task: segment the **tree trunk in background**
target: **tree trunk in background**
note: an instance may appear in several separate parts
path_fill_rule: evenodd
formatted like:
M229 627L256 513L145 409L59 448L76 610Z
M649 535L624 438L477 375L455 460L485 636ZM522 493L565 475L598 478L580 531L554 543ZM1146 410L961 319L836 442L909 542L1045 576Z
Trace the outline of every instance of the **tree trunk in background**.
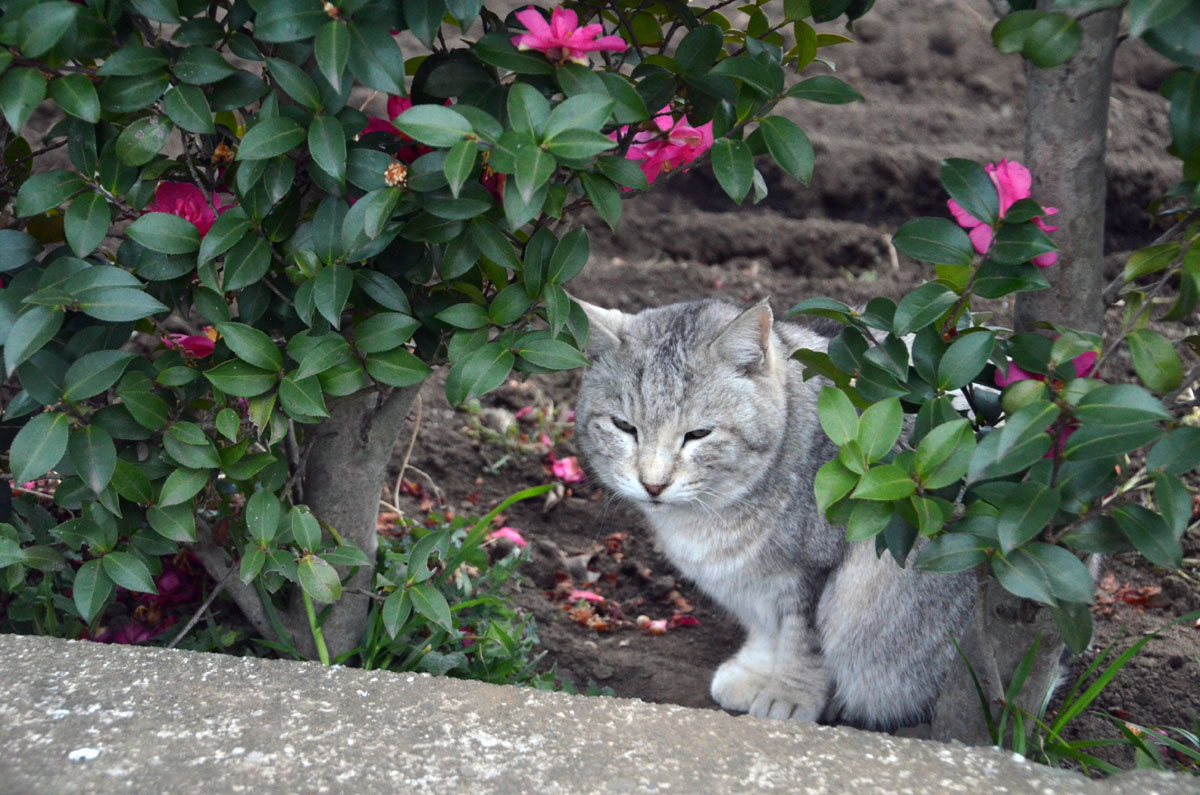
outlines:
M1052 236L1060 251L1058 264L1044 270L1052 289L1018 295L1016 303L1015 330L1030 331L1032 321L1049 319L1064 326L1100 333L1103 326L1102 292L1106 194L1105 157L1109 101L1116 39L1121 13L1119 8L1090 14L1081 21L1084 36L1077 52L1064 66L1043 70L1026 63L1027 91L1025 130L1025 164L1033 174L1032 196L1044 206L1058 207L1059 213L1048 220L1060 227ZM1038 8L1050 8L1050 0L1039 0Z
M356 545L374 562L378 548L377 517L385 471L410 409L420 390L420 385L393 390L384 397L372 392L363 392L331 407L331 415L310 432L316 435L304 474L304 501L320 521L336 529L344 541ZM340 600L331 606L316 604L318 615L327 610L322 629L331 659L357 647L366 627L370 599L364 595L344 592ZM317 656L299 588L295 587L285 622L298 650L310 658ZM374 567L364 566L350 580L344 580L350 569L337 567L346 588L373 591Z
M1025 132L1025 164L1033 174L1032 196L1044 206L1055 207L1060 211L1049 220L1060 227L1052 236L1060 251L1058 263L1043 272L1053 286L1048 290L1017 295L1014 324L1016 331L1031 331L1035 320L1046 320L1085 331L1102 333L1104 309L1102 299L1106 185L1104 164L1111 79L1121 9L1090 14L1080 22L1085 34L1077 52L1064 66L1043 70L1026 63L1027 89ZM1037 655L1016 704L1036 716L1045 696L1058 677L1063 645L1047 609L1007 593L992 579L980 583L975 622L959 642L996 714L1004 691L1019 661L1040 637ZM932 726L932 738L982 745L993 743L983 718L978 692L965 664L953 667L936 705ZM1039 0L1038 7L1049 11L1051 0Z

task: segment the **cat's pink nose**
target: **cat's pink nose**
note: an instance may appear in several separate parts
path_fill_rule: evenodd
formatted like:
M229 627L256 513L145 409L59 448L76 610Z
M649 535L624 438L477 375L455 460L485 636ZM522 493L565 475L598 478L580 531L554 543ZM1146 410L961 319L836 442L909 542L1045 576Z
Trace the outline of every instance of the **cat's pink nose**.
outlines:
M643 481L642 485L648 494L655 497L660 495L669 483L654 484L650 484Z

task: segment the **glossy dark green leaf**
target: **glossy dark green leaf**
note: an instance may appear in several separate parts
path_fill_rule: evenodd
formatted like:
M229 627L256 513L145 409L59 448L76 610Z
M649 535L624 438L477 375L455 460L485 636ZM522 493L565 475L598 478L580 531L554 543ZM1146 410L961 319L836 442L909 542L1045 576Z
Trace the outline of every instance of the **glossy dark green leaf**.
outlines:
M253 397L267 391L276 383L276 373L256 367L239 360L231 359L209 370L205 371L204 375L214 387L229 395L236 397Z
M341 584L336 570L328 563L319 557L311 556L304 556L297 562L297 574L300 585L304 592L315 601L321 603L334 603L341 597Z
M820 467L815 477L814 488L818 510L823 516L829 507L850 493L859 481L859 475L849 470L835 458L827 462Z
M298 380L292 372L284 375L281 381L278 394L281 407L292 418L322 418L330 416L325 404L320 382L315 376Z
M259 282L271 267L271 245L263 238L254 234L246 234L226 255L223 289L228 290L238 290Z
M8 452L14 482L21 483L36 479L57 465L67 451L69 432L69 420L64 412L41 413L29 420L16 435Z
M50 96L63 111L90 124L96 124L100 118L100 99L93 84L84 74L69 74L52 80L48 87Z
M806 185L810 182L813 170L814 156L812 146L806 134L791 120L781 116L773 116L760 120L759 128L768 151L777 164L792 176Z
M1182 363L1178 354L1170 343L1158 332L1148 329L1137 329L1130 332L1126 338L1135 371L1148 388L1154 392L1165 393L1174 390L1181 384L1183 375Z
M134 76L108 78L97 89L103 111L114 113L124 113L139 110L148 106L160 97L170 84L169 76L162 69Z
M1182 550L1179 540L1161 516L1140 505L1124 505L1113 510L1113 518L1121 530L1140 553L1154 564L1172 570L1179 568L1181 562Z
M205 470L180 468L171 472L166 479L159 494L158 507L164 508L185 503L198 493L208 482L209 472Z
M39 214L59 206L86 185L79 175L69 171L55 169L34 174L22 184L18 192L16 208L18 217L26 217Z
M282 368L282 355L277 346L265 332L242 323L225 322L215 324L218 331L232 352L240 359L256 367L268 370L278 370Z
M350 41L347 61L351 74L366 87L392 95L401 96L406 95L404 57L397 43L386 31L369 25L351 23L346 26Z
M988 252L988 258L995 263L1005 266L1015 265L1026 262L1040 255L1058 250L1045 232L1031 222L1019 224L1007 224L1002 226L995 236Z
M285 94L301 105L315 112L321 108L321 97L317 85L310 76L297 66L289 61L278 58L267 58L267 64L273 77Z
M119 379L130 362L135 358L134 354L117 350L101 350L86 354L71 364L66 373L63 384L63 399L74 402L92 397L106 390Z
M176 78L183 83L197 85L206 85L234 75L238 70L216 51L205 47L188 47L181 51L173 68Z
M365 359L365 364L368 374L375 380L390 386L405 387L420 383L432 372L428 365L402 347L384 352L368 354Z
M723 30L715 25L704 25L692 29L680 42L674 57L675 67L681 72L695 72L701 75L710 69L722 51L723 39Z
M614 233L617 231L621 217L623 201L620 188L607 178L596 174L586 173L581 175L581 181L586 195L596 212Z
M920 261L948 265L969 265L974 259L974 247L966 233L961 227L945 218L919 218L906 222L894 235L892 241L897 250L909 257Z
M432 584L425 582L413 586L408 592L414 608L417 612L441 628L452 632L454 628L451 619L450 609L445 598Z
M45 96L47 89L47 80L38 70L26 67L11 68L0 77L0 112L12 130L19 132Z
M265 159L286 153L303 143L306 138L306 131L285 115L262 120L247 132L238 149L237 160L250 160Z
M151 161L165 145L172 129L171 123L162 117L155 115L150 115L137 120L124 129L117 140L116 149L117 156L124 164L132 166L142 166Z
M891 452L900 435L904 416L899 400L894 397L869 406L859 418L856 438L869 464L878 461Z
M140 217L126 228L126 234L136 242L152 251L167 254L189 254L198 250L200 246L200 232L194 224L180 216L164 212L151 212Z
M308 143L310 152L317 165L339 182L344 181L346 170L346 148L345 129L336 119L328 116L319 116L313 119L308 132Z
M946 287L936 282L928 282L905 295L896 308L893 319L893 332L897 337L901 337L930 325L945 313L957 301L957 296Z
M458 360L450 369L445 386L447 399L453 405L458 405L470 397L484 394L499 386L509 374L515 362L513 354L498 343L487 343Z
M317 33L314 42L314 53L319 70L335 91L341 91L341 78L346 68L350 49L350 37L346 23L339 20L331 20L323 25Z
M713 170L718 182L729 197L739 204L745 197L751 186L754 171L753 156L749 148L744 142L727 138L720 138L714 144L710 152Z
M145 563L135 555L128 552L114 551L105 555L102 559L104 571L114 583L131 591L143 593L157 593L151 574Z
M282 506L278 498L272 493L263 490L259 490L254 492L246 502L244 512L244 517L247 531L252 539L260 546L268 545L274 538L282 515Z
M212 110L206 96L199 87L188 85L178 85L171 88L163 97L163 110L171 121L181 128L190 132L202 134L211 134L215 132Z
M90 623L107 604L115 591L115 586L102 567L102 559L93 559L82 564L76 572L72 587L72 598L76 608L85 622Z
M1141 387L1131 384L1103 385L1085 395L1079 402L1075 409L1075 415L1088 422L1112 425L1125 425L1133 423L1167 420L1171 417L1159 401Z
M1147 457L1146 464L1147 469L1152 472L1164 472L1169 475L1181 475L1200 468L1200 428L1183 426L1175 429L1154 445Z
M1073 461L1083 461L1116 456L1131 452L1154 442L1165 433L1153 423L1134 423L1126 425L1106 425L1088 424L1072 433L1066 440L1064 447L1064 458Z
M318 521L309 508L304 505L294 505L287 514L287 527L296 543L304 550L311 551L320 543L321 531Z
M0 272L6 272L22 266L34 259L42 251L42 244L34 238L23 232L13 229L0 230Z
M934 539L922 549L914 565L917 570L942 573L953 573L969 569L987 560L989 547L985 541L975 536L963 533L949 533Z
M71 462L78 474L92 491L98 493L104 490L112 479L116 464L116 448L110 435L103 428L96 425L88 425L71 431L69 438L68 451Z
M1044 564L1024 549L1018 549L1007 556L996 555L991 560L992 571L1004 588L1014 595L1050 605L1056 604L1046 568Z
M578 350L564 341L550 337L547 332L533 332L517 340L516 347L518 355L523 359L539 367L551 370L564 370L587 366L588 359Z
M850 496L856 499L881 501L903 499L909 496L915 491L916 485L907 472L901 467L894 464L884 464L870 468Z
M258 12L255 19L254 32L256 38L262 41L272 43L284 43L303 40L312 37L330 18L321 5L303 0L271 0L256 6Z
M467 139L463 139L454 144L447 154L443 169L453 196L457 198L463 185L469 177L474 167L478 150L477 142Z
M803 80L792 86L787 92L787 96L827 104L839 105L863 100L862 96L858 91L839 79L831 76L822 75Z
M1002 548L1006 554L1033 538L1044 529L1059 507L1060 499L1058 491L1044 485L1032 482L1025 482L1016 485L1000 507L997 528Z
M993 350L995 335L991 332L981 331L961 335L949 346L938 365L937 378L937 386L944 390L952 390L966 385L976 378L987 364Z
M73 200L64 217L64 230L67 241L77 256L84 257L91 253L103 240L108 233L111 223L111 209L106 199L96 193L88 192L80 195Z
M988 225L994 224L999 215L999 197L995 186L984 168L974 161L956 158L952 158L942 161L940 174L942 184L953 199L972 216Z
M97 319L112 322L123 322L136 320L153 315L168 312L169 308L141 289L125 287L107 287L88 290L78 296L79 309L86 314Z
M197 262L201 265L226 252L242 239L246 232L250 229L251 223L244 210L239 207L235 207L220 214L201 242Z

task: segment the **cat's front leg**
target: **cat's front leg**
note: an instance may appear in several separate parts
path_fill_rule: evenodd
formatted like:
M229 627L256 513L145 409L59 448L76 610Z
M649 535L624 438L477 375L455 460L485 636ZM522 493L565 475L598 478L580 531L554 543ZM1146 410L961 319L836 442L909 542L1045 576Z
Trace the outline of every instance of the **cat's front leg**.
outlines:
M735 656L721 665L714 676L711 687L712 698L725 709L749 713L755 716L816 722L826 706L831 680L820 655L810 652L807 624L800 616L784 618L776 634L750 628L746 642Z

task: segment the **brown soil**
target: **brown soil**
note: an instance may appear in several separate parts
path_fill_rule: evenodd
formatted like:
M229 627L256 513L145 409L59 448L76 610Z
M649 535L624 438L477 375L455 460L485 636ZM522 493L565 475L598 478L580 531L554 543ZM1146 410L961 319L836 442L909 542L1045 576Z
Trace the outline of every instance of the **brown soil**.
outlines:
M998 55L989 42L990 12L986 3L941 0L918 4L882 3L855 26L859 43L831 50L840 74L866 96L866 103L837 107L792 103L783 109L809 133L818 156L811 189L767 169L770 197L757 206L734 207L706 168L675 176L663 190L628 201L618 237L593 221L593 262L569 287L581 299L629 310L711 295L745 303L769 295L778 313L807 297L823 294L853 303L880 294L896 295L929 275L911 262L897 262L889 251L888 236L909 217L946 214L937 176L941 158L968 157L985 162L1022 155L1023 79L1020 59ZM591 680L623 696L715 709L707 690L712 670L740 644L741 631L673 571L654 551L646 529L635 513L585 481L548 508L535 500L513 507L507 519L531 540L532 562L524 568L530 583L516 595L518 605L536 615L541 641L560 674L581 688ZM1144 208L1179 177L1179 163L1167 156L1166 104L1156 90L1171 66L1139 45L1125 44L1119 53L1110 121L1107 243L1114 269L1127 253L1154 238ZM508 460L494 475L485 473L504 453L463 433L469 417L448 408L436 380L424 391L424 417L411 463L434 481L453 510L481 513L509 493L552 480L545 457L535 454ZM1173 627L1146 647L1095 705L1123 710L1136 722L1187 725L1200 708L1200 627ZM1096 647L1136 636L1200 606L1200 589L1191 581L1118 558L1106 562L1118 585L1163 589L1142 606L1119 601L1096 621ZM619 605L625 618L607 631L587 628L550 597L561 571ZM533 386L512 384L484 399L484 405L511 412L524 405L573 402L578 374L532 379ZM669 620L683 599L699 623L651 635L632 626L638 614ZM1084 715L1075 736L1116 736L1104 718ZM554 450L559 457L576 453L569 437ZM1186 540L1189 557L1200 555L1200 539ZM404 497L401 508L418 514L418 501Z

